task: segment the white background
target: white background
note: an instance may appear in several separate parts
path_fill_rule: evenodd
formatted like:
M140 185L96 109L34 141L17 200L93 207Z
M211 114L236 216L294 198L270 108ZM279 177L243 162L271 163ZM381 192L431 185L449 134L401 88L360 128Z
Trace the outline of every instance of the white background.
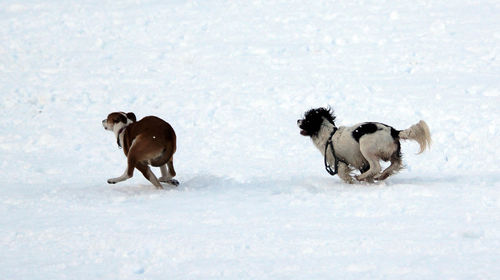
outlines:
M118 1L110 0L80 1L2 0L0 10L0 279L492 279L500 275L500 188L499 153L500 132L500 2L494 0L342 1L164 1L156 0ZM403 130L423 118L429 124L434 141L431 150L417 156L418 144L410 142L402 143L406 169L382 183L347 185L324 171L322 156L309 139L301 136L295 122L309 108L330 105L335 109L339 126L377 120ZM138 118L153 114L167 120L176 130L179 147L174 159L180 187L158 191L137 171L133 179L111 186L105 180L122 174L127 162L113 135L102 128L101 121L112 111L134 111Z

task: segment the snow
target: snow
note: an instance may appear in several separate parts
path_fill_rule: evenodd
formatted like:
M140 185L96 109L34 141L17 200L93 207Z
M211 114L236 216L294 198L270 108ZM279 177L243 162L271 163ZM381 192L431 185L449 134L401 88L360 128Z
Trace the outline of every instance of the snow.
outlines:
M420 1L180 1L139 0L109 1L3 0L0 4L0 247L0 279L495 279L500 273L500 172L499 168L500 70L500 2L492 0ZM325 173L321 156L310 140L301 136L295 122L309 108L332 105L342 126L365 121L381 121L402 130L423 119L430 125L433 141L431 150L417 156L418 144L407 142L402 145L406 170L376 185L347 185ZM123 174L126 161L112 134L103 129L100 121L113 111L132 111L140 118L152 114L167 120L175 129L179 140L174 162L181 186L158 191L137 172L131 180L109 186L105 180Z

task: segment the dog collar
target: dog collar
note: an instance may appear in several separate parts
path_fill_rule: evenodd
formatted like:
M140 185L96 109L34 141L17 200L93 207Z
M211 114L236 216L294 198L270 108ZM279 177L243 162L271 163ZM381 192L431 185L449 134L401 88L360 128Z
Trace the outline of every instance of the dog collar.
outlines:
M338 129L334 125L333 129L325 146L324 159L325 168L328 173L332 176L338 174L338 165L339 161L343 161L339 159L335 152L335 149L333 143L333 137L335 133L336 133ZM334 169L332 170L331 166L328 164L327 159L327 150L329 146L331 147L331 151L334 158Z
M127 126L122 127L118 132L117 137L117 143L120 149L121 147L122 149L122 146L120 142L120 134L125 130Z

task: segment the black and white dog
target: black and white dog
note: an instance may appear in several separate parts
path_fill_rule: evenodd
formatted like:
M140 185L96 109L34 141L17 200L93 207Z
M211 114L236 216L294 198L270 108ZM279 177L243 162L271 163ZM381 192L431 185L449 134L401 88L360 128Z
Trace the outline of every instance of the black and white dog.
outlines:
M311 137L312 141L325 157L325 165L334 166L340 178L349 183L355 183L351 174L356 168L362 173L354 177L359 181L383 180L402 169L400 139L416 141L420 146L420 153L430 146L431 140L429 128L423 120L402 131L381 123L371 122L360 123L350 127L342 126L337 128L335 124L335 117L331 108L316 108L306 112L304 118L297 121L302 135ZM391 165L382 172L379 160L390 161Z

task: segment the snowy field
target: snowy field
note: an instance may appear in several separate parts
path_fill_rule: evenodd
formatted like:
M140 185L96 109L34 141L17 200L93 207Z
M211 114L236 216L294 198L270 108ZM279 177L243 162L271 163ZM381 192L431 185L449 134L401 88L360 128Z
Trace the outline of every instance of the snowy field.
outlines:
M81 1L1 0L0 9L0 279L498 279L500 272L500 124L500 2L496 0L413 1L373 0L264 1L98 0ZM309 108L329 105L335 109L339 125L350 125L363 121L381 121L402 130L423 119L431 126L433 148L419 156L417 143L407 142L402 145L406 169L382 183L347 185L324 171L322 156L309 139L301 136L295 122ZM149 115L161 116L175 128L179 145L174 161L181 186L158 191L138 172L128 181L109 186L105 180L122 174L127 162L112 133L105 131L100 122L112 111L134 111L139 118Z

